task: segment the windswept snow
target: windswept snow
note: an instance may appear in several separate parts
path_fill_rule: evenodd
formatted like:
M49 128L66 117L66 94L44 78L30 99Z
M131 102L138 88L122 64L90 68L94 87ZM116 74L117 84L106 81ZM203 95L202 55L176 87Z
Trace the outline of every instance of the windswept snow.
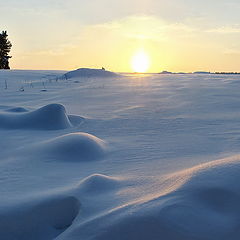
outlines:
M239 204L240 196L240 187L235 181L239 178L240 164L240 156L233 157L211 162L167 176L165 181L171 182L171 185L166 188L155 189L155 193L149 196L146 195L136 201L124 204L98 217L92 221L84 222L70 233L69 238L72 239L82 238L87 239L125 239L129 240L134 239L158 239L162 237L173 240L188 239L239 239L239 223L237 222L240 212ZM156 179L159 183L161 187L161 181Z
M224 75L177 75L141 75L109 76L99 75L105 70L77 70L73 79L60 77L66 72L50 71L0 71L0 150L0 189L1 193L0 206L0 238L6 240L48 240L52 239L65 240L155 240L159 239L176 240L238 240L240 236L240 210L239 206L240 194L239 182L240 178L240 109L240 82L238 76Z

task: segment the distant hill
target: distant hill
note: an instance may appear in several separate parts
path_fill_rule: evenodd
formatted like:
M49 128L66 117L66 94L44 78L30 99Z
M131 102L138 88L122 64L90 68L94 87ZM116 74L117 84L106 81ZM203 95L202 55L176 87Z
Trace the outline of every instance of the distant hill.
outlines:
M171 72L167 71L163 71L158 74L174 74Z
M64 75L67 79L72 78L99 78L114 77L121 76L115 73L110 71L106 71L105 69L97 69L83 68L79 68L79 69L68 72L65 74Z
M195 71L197 72L193 72L193 74L211 74L211 72L199 71Z

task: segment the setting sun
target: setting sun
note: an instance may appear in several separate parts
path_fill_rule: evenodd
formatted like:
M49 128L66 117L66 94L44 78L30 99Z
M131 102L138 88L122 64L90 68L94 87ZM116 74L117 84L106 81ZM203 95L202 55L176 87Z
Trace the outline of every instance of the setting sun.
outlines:
M133 56L131 64L132 64L132 68L134 72L142 73L146 72L149 68L150 64L150 60L149 57L145 51L141 50L139 51Z

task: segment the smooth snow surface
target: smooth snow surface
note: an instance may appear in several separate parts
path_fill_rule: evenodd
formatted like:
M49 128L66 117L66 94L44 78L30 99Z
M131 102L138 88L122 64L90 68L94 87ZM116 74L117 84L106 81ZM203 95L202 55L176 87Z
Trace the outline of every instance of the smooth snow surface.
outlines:
M90 75L96 70L85 70L92 72L85 78L77 74L72 77L63 78L65 71L26 71L13 70L0 72L0 193L0 238L6 240L80 240L227 240L240 240L240 187L238 183L240 179L240 92L240 76L206 74L166 75L121 75L103 76L97 71L96 75Z

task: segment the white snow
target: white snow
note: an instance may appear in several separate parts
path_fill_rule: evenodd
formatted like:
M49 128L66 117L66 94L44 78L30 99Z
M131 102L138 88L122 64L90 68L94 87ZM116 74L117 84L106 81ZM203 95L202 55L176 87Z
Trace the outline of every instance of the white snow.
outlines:
M165 239L170 240L238 240L240 236L239 215L240 187L238 183L240 179L240 109L240 81L238 75L183 75L179 74L169 75L150 74L146 75L124 75L115 74L107 76L102 75L103 70L91 70L77 70L75 77L61 77L67 72L59 71L0 71L0 193L0 238L6 240L48 240L52 239L65 240L147 240Z

